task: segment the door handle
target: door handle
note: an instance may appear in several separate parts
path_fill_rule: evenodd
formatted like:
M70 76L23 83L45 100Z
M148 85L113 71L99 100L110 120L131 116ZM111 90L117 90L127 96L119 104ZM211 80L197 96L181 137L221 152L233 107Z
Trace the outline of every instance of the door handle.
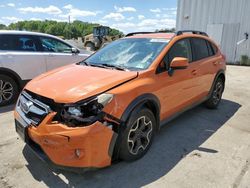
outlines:
M197 70L193 70L190 72L194 75L198 74L197 73Z
M216 60L215 62L212 63L216 66L218 63Z

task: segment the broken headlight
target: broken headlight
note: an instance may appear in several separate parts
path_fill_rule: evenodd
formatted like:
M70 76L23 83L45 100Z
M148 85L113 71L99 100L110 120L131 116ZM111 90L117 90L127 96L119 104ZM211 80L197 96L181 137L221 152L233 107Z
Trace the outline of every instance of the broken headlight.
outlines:
M113 94L109 94L105 93L87 100L82 101L72 105L65 105L64 109L62 110L61 117L62 119L67 125L72 127L77 126L85 126L89 125L102 118L104 114L102 113L102 109L109 103L110 103L113 98Z

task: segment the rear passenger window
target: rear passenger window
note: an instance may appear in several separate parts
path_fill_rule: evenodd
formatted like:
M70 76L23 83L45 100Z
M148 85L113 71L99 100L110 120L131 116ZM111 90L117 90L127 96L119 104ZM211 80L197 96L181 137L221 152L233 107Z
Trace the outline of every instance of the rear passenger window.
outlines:
M16 46L18 51L37 51L37 48L35 40L31 37L33 36L18 36L17 46Z
M192 60L196 61L204 58L209 57L209 53L206 41L204 39L196 38L192 38L192 45L194 57L193 57L194 59Z

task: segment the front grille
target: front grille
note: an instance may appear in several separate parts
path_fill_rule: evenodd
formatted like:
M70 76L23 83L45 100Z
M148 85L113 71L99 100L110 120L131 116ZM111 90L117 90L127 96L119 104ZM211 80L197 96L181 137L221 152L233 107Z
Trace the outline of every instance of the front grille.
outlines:
M55 103L54 100L43 96L39 95L28 90L25 90L25 92L33 98L43 103L48 106L49 106L52 111L57 111L60 106L60 104L59 103Z
M16 109L17 111L20 115L26 122L26 123L30 125L31 124L37 126L39 125L46 116L51 110L50 107L39 100L33 97L25 91L23 91L20 95L17 104Z

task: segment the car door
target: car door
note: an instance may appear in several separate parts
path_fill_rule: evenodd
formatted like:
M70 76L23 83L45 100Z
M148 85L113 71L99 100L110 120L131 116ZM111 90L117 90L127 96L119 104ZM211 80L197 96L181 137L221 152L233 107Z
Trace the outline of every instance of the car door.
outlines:
M214 50L210 44L206 39L200 38L191 38L191 44L193 51L193 60L192 64L195 65L195 69L197 73L197 83L199 86L197 89L197 99L201 99L206 97L212 85L212 83L216 73L215 69L217 61L218 61L218 57L214 56L215 55Z
M45 37L41 36L40 38L41 46L42 46L44 55L46 59L47 71L58 67L62 66L79 62L84 59L84 57L75 52L72 52L72 46L69 45L60 40L50 37Z
M2 66L11 70L18 74L20 76L22 80L29 80L45 72L46 72L46 68L45 59L43 55L43 53L39 52L38 47L38 42L34 36L30 35L5 34L7 35L1 35L1 47L0 51L1 61Z
M197 86L198 88L197 80L196 67L192 63L192 51L190 43L190 40L186 38L187 39L182 39L176 42L169 50L164 58L164 64L165 64L164 68L159 68L163 70L158 72L155 79L159 82L157 84L159 88L158 88L157 92L161 102L161 119L164 119L182 110L186 107L194 102L193 100L197 94ZM172 75L168 73L170 70L170 62L176 57L183 57L188 58L190 63L188 67L185 69L174 70ZM168 71L167 73L166 68Z

